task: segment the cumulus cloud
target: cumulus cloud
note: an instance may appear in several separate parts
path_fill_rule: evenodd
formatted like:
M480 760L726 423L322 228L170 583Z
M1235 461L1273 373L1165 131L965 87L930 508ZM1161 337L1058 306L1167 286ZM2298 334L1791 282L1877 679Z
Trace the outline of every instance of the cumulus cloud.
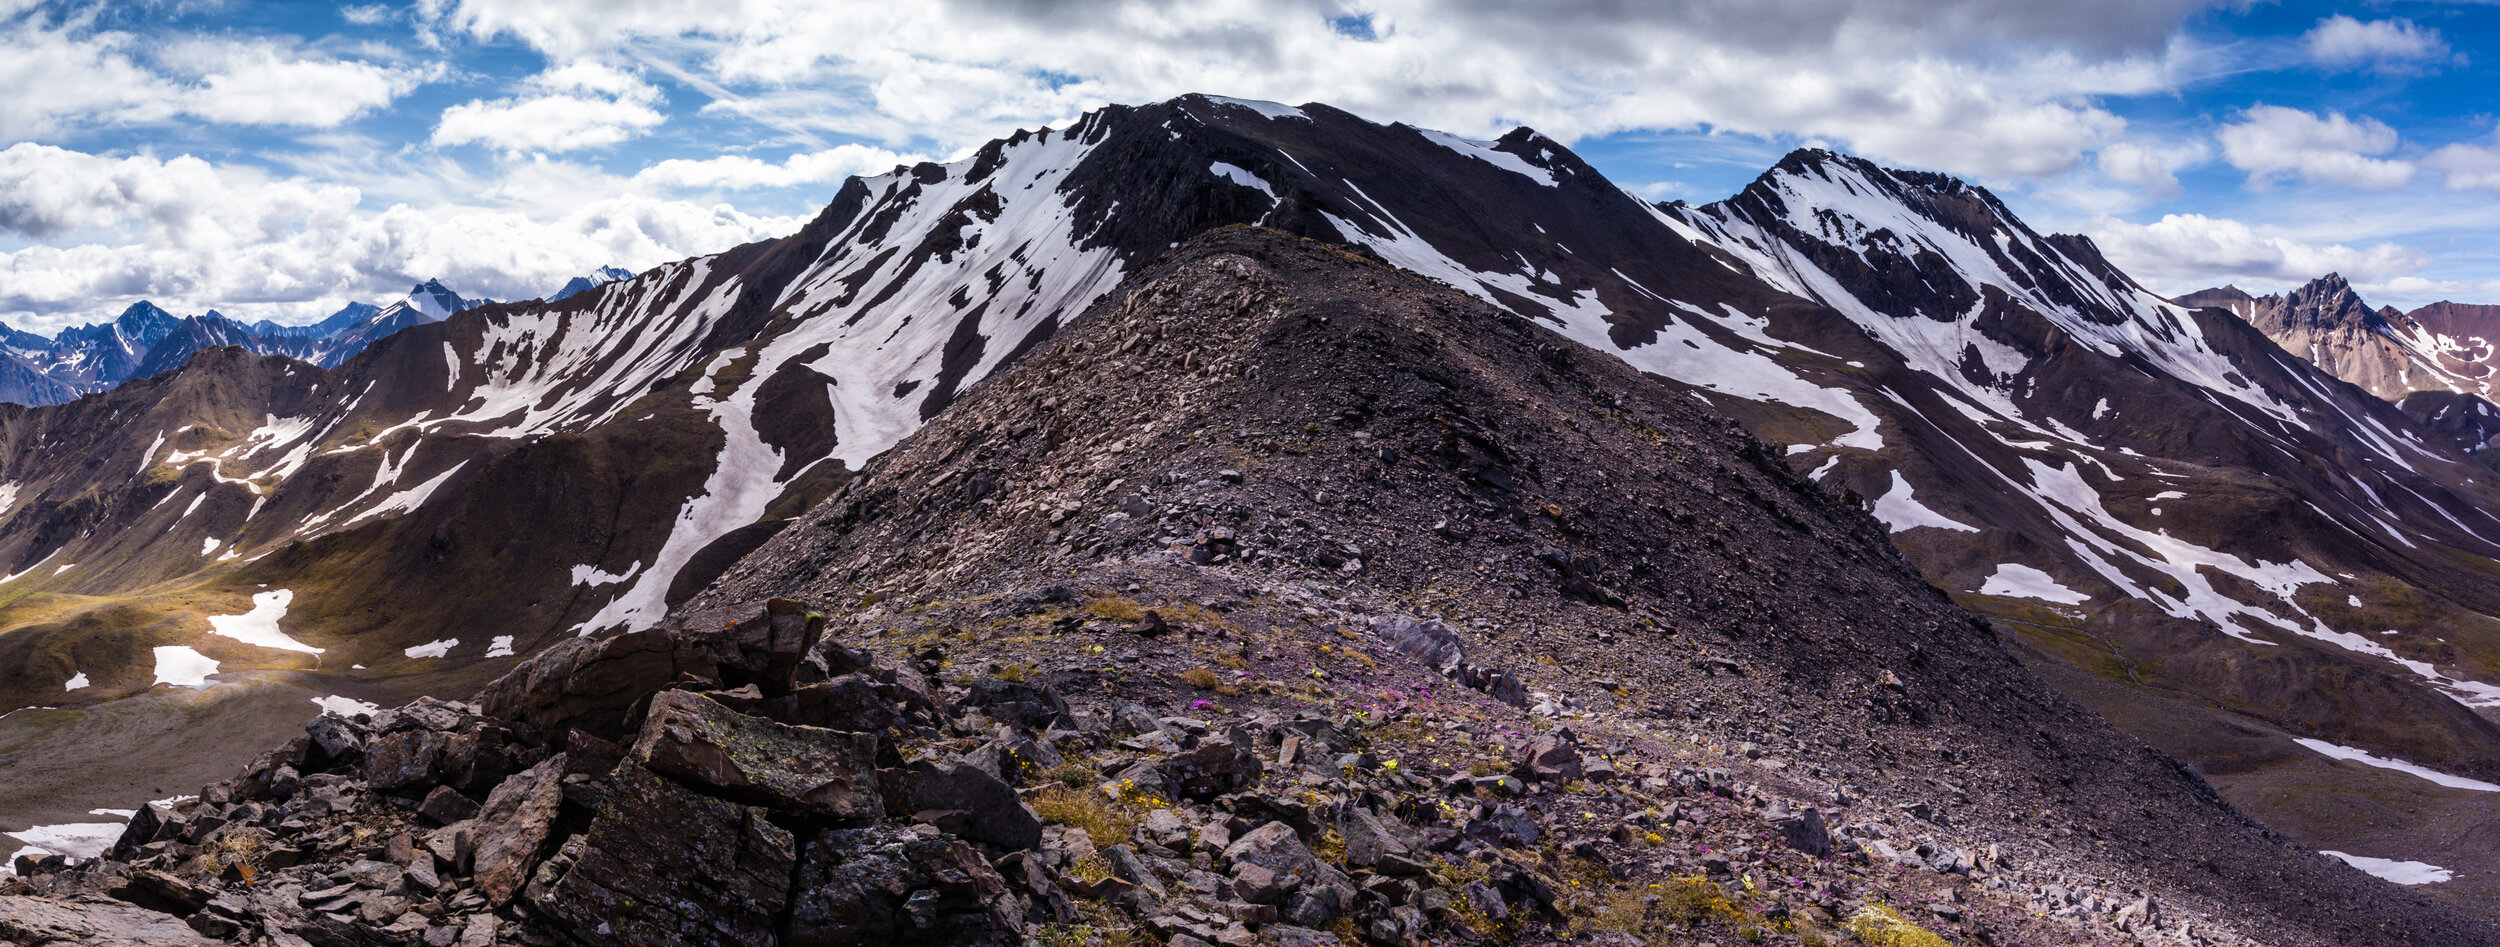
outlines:
M76 126L145 124L185 118L228 124L332 127L390 104L432 76L426 70L315 54L290 43L266 38L194 37L168 43L95 27L86 18L53 18L43 8L0 9L0 87L11 91L0 99L0 139L21 140Z
M305 58L279 44L266 41L217 41L194 39L168 45L159 54L159 61L191 80L183 96L183 112L211 121L238 124L332 127L382 107L413 90L428 75L409 69L356 61Z
M2452 189L2480 189L2500 192L2500 128L2495 128L2494 145L2459 143L2444 146L2425 157L2423 164L2443 172L2446 186Z
M2238 122L2224 126L2218 134L2226 161L2249 174L2251 185L2261 186L2286 178L2369 189L2394 189L2409 183L2417 168L2407 160L2373 157L2394 151L2401 142L2397 132L2382 122L2365 116L2356 121L2336 111L2321 117L2302 110L2260 104L2245 111Z
M2321 21L2302 37L2309 57L2315 63L2332 68L2374 67L2382 71L2402 71L2450 60L2452 51L2437 29L2421 27L2405 19L2362 21L2339 13Z
M1487 135L1523 122L1564 140L1628 129L1694 128L1825 138L1877 158L1986 176L2058 174L2125 126L2088 96L2168 88L2180 59L2198 51L2175 38L2179 22L2205 0L2121 0L2111 3L1870 0L1700 0L1662 5L1579 0L1529 5L1478 0L1238 0L1190 5L1146 0L1075 5L1063 0L965 0L908 4L829 4L791 0L431 0L424 9L437 28L478 38L514 37L560 60L622 52L672 61L745 94L727 106L749 116L902 146L932 140L941 151L976 142L1039 116L1066 117L1107 102L1149 100L1193 90L1294 102L1321 100L1370 116ZM1338 28L1350 16L1365 29Z
M2199 142L2155 144L2122 141L2103 146L2095 153L2095 164L2105 177L2136 188L2154 199L2167 199L2183 193L2175 173L2211 159L2210 149Z
M2382 283L2420 271L2432 262L2425 252L2392 243L2378 243L2363 247L2308 242L2236 220L2195 214L2172 214L2144 226L2104 216L2091 229L2091 236L2113 263L2147 282L2171 284L2179 292L2230 281L2267 285L2305 281L2330 272L2338 272L2356 283Z
M503 298L535 297L603 264L638 269L796 230L802 219L747 214L725 205L660 199L601 182L582 182L568 193L603 192L603 196L535 205L401 204L370 210L358 190L185 157L109 157L23 142L0 151L0 229L50 240L0 255L0 312L19 327L45 331L100 318L142 297L181 313L215 308L249 317L310 317L327 313L349 299L382 300L423 279L440 277L465 293Z
M664 102L659 90L636 75L596 62L583 59L551 69L525 82L522 95L490 101L475 100L446 109L430 138L435 145L478 144L506 152L559 152L613 146L660 126L667 118L658 108Z
M836 182L853 175L874 175L901 166L928 160L925 155L900 153L858 144L846 144L822 151L794 154L777 164L747 156L731 155L708 159L668 159L646 168L632 176L636 184L685 190L738 190L791 187Z

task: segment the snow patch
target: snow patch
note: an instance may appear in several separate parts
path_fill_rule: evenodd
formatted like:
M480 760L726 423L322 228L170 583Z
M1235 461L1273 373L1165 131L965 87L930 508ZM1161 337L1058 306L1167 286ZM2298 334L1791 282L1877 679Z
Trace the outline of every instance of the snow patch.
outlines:
M1557 186L1558 182L1551 170L1534 165L1515 154L1498 150L1495 142L1481 141L1435 130L1418 128L1418 132L1426 139L1460 154L1479 159L1507 171L1522 175L1549 187Z
M187 646L160 646L154 648L154 683L191 687L206 687L208 676L219 671L218 662Z
M217 549L221 545L221 541L213 537L204 539L201 555L204 557L213 555Z
M322 653L323 649L307 645L290 637L280 630L278 623L285 615L292 600L292 590L279 589L253 595L253 610L241 615L215 616L208 619L214 633L260 647L314 654Z
M83 860L98 857L115 843L126 828L126 822L94 822L41 825L6 834L22 843L22 847L0 863L0 870L14 875L13 865L18 855L59 855L69 859Z
M65 683L65 691L73 691L89 687L91 683L89 676L83 671L78 671Z
M638 561L623 574L608 573L592 565L584 564L574 566L571 572L573 585L580 586L597 587L627 581L631 579L642 570L642 564Z
M1277 196L1268 183L1254 173L1240 167L1224 162L1215 162L1210 167L1210 171L1217 176L1227 179L1240 186L1252 188L1260 191L1272 200Z
M1891 472L1892 487L1874 503L1873 514L1889 527L1890 532L1897 533L1921 527L1978 533L1979 529L1948 518L1923 505L1914 496L1910 484L1897 469Z
M449 638L434 641L404 649L404 654L410 659L425 658L441 658L446 657L451 648L459 644L459 638Z
M513 646L515 636L509 635L494 636L484 656L489 658L514 656L515 652Z
M1235 98L1209 95L1207 99L1216 104L1247 109L1255 112L1271 120L1296 119L1309 121L1309 116L1298 108L1270 101Z
M2401 885L2417 885L2450 881L2455 876L2451 870L2417 861L2403 861L2355 855L2329 850L2320 853L2339 859L2352 867L2380 878Z
M2091 599L2088 594L2066 587L2044 571L2025 565L2014 563L1999 564L1977 592L1984 595L2028 598L2062 604L2081 604Z
M2373 767L2403 772L2445 787L2481 792L2500 792L2500 785L2442 773L2405 761L2381 757L2360 749L2342 746L2308 738L2298 738L2293 742L2331 758L2358 762Z
M308 699L326 712L343 717L353 717L359 714L371 715L379 712L380 708L377 704L337 695L329 695Z

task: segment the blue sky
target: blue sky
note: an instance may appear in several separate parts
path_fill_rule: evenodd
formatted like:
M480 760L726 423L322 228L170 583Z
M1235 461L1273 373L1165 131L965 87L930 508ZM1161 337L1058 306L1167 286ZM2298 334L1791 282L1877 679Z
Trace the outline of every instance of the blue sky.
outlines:
M1487 137L1524 123L1564 140L1621 184L1658 199L1712 200L1732 193L1791 147L1817 144L1987 183L2038 228L2092 234L2120 264L2160 291L2230 282L2265 291L2341 270L2375 303L2500 299L2500 117L2488 92L2500 67L2500 6L2477 3L2204 3L2193 0L1685 0L1678 2L1431 0L947 0L908 4L740 0L426 0L413 4L174 2L65 3L0 0L0 320L41 331L104 318L142 297L179 311L308 322L353 299L382 300L434 276L473 296L533 297L601 264L639 268L793 230L851 174L957 154L1015 128L1060 123L1106 102L1145 102L1191 91L1337 105L1363 115Z

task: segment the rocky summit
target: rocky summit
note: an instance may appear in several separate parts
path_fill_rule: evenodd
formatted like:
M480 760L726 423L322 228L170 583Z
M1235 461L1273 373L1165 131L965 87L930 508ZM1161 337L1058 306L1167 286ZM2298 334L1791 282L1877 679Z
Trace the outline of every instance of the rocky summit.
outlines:
M138 812L98 858L20 857L0 903L0 941L33 944L1338 944L1513 943L2478 944L2494 929L2294 846L2231 808L2195 774L2086 712L2012 659L1989 625L1926 584L1859 503L1796 475L1764 444L1672 387L1486 303L1335 245L1244 227L1214 232L1160 255L1056 337L960 400L652 628L570 639L519 663L469 698L320 716L239 772Z
M2500 844L2489 830L2500 761L2500 493L2482 453L2496 415L2471 391L2417 392L2398 405L2275 333L2376 325L2347 287L2282 301L2154 295L2078 236L2036 233L1984 187L1813 148L1792 153L1724 202L1648 204L1529 128L1482 142L1330 109L1190 95L1004 137L961 158L852 179L797 233L632 274L604 271L552 299L477 306L428 289L325 330L369 333L342 362L220 343L203 323L151 373L59 405L0 410L0 827L27 845L0 900L0 943L1128 943L2479 944L2499 942Z

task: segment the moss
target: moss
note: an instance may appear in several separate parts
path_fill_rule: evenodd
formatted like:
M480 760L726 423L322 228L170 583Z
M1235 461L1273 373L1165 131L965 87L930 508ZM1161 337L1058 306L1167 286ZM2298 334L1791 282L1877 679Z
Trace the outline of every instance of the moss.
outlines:
M1117 621L1130 622L1141 621L1144 617L1144 611L1136 602L1116 597L1106 596L1092 600L1085 608L1087 613L1096 617Z
M1905 920L1890 906L1870 903L1846 922L1843 927L1869 947L1948 947L1947 942L1937 935Z
M1184 681L1194 688L1201 690L1209 690L1217 687L1220 682L1220 676L1215 672L1206 668L1194 668L1184 672L1181 676Z
M1031 799L1032 808L1044 821L1083 830L1099 844L1107 845L1126 841L1134 832L1137 820L1100 794L1062 783L1044 788Z

